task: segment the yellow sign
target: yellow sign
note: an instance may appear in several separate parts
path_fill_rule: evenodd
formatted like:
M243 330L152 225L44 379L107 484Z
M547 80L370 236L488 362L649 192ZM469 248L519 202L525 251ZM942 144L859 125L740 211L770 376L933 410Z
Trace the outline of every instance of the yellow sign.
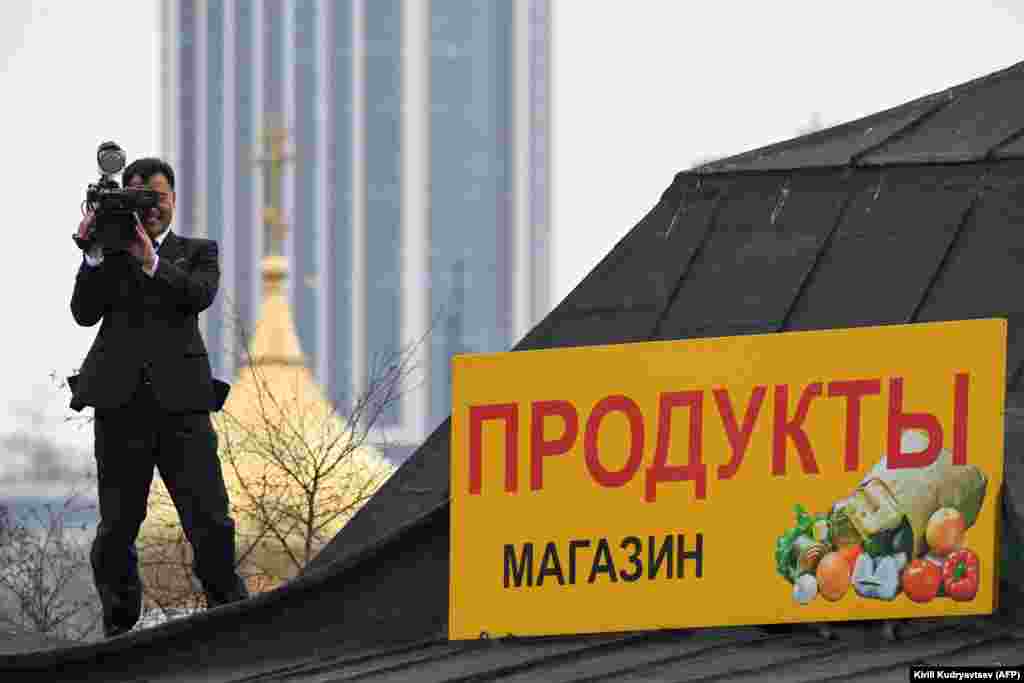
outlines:
M450 639L796 622L986 614L995 609L998 499L1002 481L1006 321L978 320L666 342L460 356L454 358L451 445L451 532Z

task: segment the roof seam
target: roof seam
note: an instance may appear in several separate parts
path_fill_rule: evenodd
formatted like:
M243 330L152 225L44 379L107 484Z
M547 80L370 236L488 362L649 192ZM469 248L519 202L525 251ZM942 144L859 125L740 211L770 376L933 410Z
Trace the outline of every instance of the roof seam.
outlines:
M947 102L939 102L933 106L940 109L964 93L969 93L986 83L991 84L1024 67L1023 61L1000 70L923 96L861 118L846 122L812 133L757 148L700 165L691 170L696 174L711 176L740 172L725 167L755 162L760 159L786 152L796 147L798 142L809 142L828 139L829 135L866 127L876 120L880 120L901 110L906 110L923 105L933 98L946 98ZM884 140L852 156L847 165L858 163L863 156L879 149L923 121L922 116L926 118L935 112L926 111ZM800 166L774 170L793 170L797 168L813 168L836 167L839 163L816 167ZM1012 140L1000 142L1001 147Z
M728 191L721 191L715 196L713 205L709 214L704 234L696 247L691 254L664 306L657 318L651 332L646 338L650 340L658 338L661 332L661 328L671 309L678 297L684 282L689 275L696 260L703 252L709 240L717 225L718 219L718 214L723 203L723 199Z
M675 175L672 183L662 195L657 204L639 221L619 239L616 243L579 283L532 329L513 347L513 351L529 350L549 347L532 343L541 332L547 333L561 322L563 314L569 309L569 303L595 281L600 279L616 269L618 263L626 257L624 246L646 223L674 194L676 185L682 185L691 174L680 172ZM679 198L677 202L681 203L685 194L685 190L679 190Z
M825 253L829 251L836 235L845 218L848 209L859 190L858 186L854 185L849 190L841 203L832 227L822 243L811 264L800 281L793 298L783 316L776 327L776 332L782 332L786 330L790 323L799 303L805 295L811 281L819 268Z
M925 626L922 630L902 637L885 647L887 652L893 652L903 648L908 643L919 642L947 632L963 631L969 628L961 625L940 625L931 627ZM790 672L793 679L808 683L812 681L833 680L833 677L821 678L814 675L814 670L820 670L823 665L843 654L843 648L837 648L830 651L822 652L815 662L811 657L804 662L794 662L798 667L808 664L815 665L811 672L801 674ZM851 651L862 650L863 642L859 637L849 640L840 635L842 642L848 645ZM841 626L863 631L865 626L864 622L844 622ZM847 674L839 674L834 678L855 677L862 675L864 671L857 671ZM901 664L887 665L897 667Z
M614 306L585 306L577 308L572 308L565 310L559 318L562 322L584 318L596 315L607 314L636 313L641 313L660 312L661 308L650 303L631 306L620 305Z
M879 664L856 671L852 671L817 680L823 681L837 681L848 680L868 675L878 674L889 671L897 670L917 664L923 664L930 658L947 656L968 650L979 645L1010 639L1006 634L986 635L977 634L976 630L968 628L969 629L950 629L966 631L964 640L958 641L958 646L950 649L939 652L906 658L889 664Z
M843 653L850 652L853 648L852 644L846 643L826 645L827 641L823 641L822 649L812 653L802 654L782 659L777 659L759 666L729 669L728 671L711 674L688 680L692 683L707 683L741 677L753 674L762 674L772 670L810 661L827 659Z
M666 239L671 236L681 216L688 207L686 191L680 189L676 207L668 226L663 234ZM699 194L703 188L703 178L698 171L692 192ZM669 190L673 189L678 185L683 185L678 173Z
M632 664L596 675L577 679L573 679L573 683L593 683L604 680L620 680L622 676L652 670L663 666L695 659L727 649L762 643L787 640L791 638L791 634L766 635L762 632L745 636L735 639L726 639L721 642L712 642L702 647L679 654L674 654L657 657L647 661Z
M448 639L441 637L435 637L430 639L417 641L403 645L372 651L364 654L354 655L348 653L334 656L330 655L310 659L299 663L291 664L256 674L246 675L242 678L235 679L230 683L258 683L262 681L281 680L286 680L297 675L312 674L339 667L357 665L381 657L399 656L440 644L449 644Z
M963 212L960 220L935 270L906 321L908 324L916 322L919 315L924 306L930 298L936 284L947 268L953 253L960 242L966 226L970 223L984 192L983 188L989 176L988 169L978 178L973 189L973 196Z
M984 160L994 160L998 151L1002 148L1008 146L1016 141L1024 135L1024 127L1021 127L1003 138L989 149L983 157Z
M1006 630L971 642L967 644L961 645L949 651L932 657L932 660L942 657L949 657L956 656L981 646L998 644L1006 642L1014 643L1022 639L1015 636L1012 631Z
M353 673L345 676L343 680L354 681L378 676L384 674L389 674L412 668L416 668L423 664L438 661L473 651L482 649L483 645L473 644L456 649L439 653L429 653L400 662L370 668L358 673Z
M853 166L859 165L863 158L880 150L889 144L907 135L955 101L956 97L952 88L943 93L938 96L939 101L889 135L878 142L852 154L847 164Z
M862 162L854 166L838 163L774 168L768 169L741 169L705 174L704 177L719 180L738 178L781 176L789 176L800 173L811 174L824 174L847 171L868 171L892 168L953 168L978 165L1019 163L1024 157L997 157L990 159L979 158L965 159L922 160L905 160L881 162Z
M572 649L527 660L499 666L489 671L476 673L461 677L446 679L446 683L465 683L490 681L516 674L530 671L539 667L554 666L575 660L588 654L597 653L628 647L635 642L648 638L646 632L609 641L605 641Z
M390 529L343 559L301 574L290 582L270 592L252 597L248 600L219 607L217 611L245 611L278 604L282 600L315 588L326 580L340 576L378 554L397 540L426 524L436 515L445 510L450 503L447 497L441 502L434 504L418 515L397 526ZM209 615L208 611L194 616L193 619Z

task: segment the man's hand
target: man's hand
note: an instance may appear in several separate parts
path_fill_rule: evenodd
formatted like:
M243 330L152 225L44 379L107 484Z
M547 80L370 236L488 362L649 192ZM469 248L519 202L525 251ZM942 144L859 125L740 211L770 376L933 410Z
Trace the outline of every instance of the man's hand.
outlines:
M84 257L85 265L91 268L96 268L103 262L103 249L95 240L91 238L91 232L95 223L95 212L90 210L82 219L77 230L72 236L77 246L83 251Z
M93 210L89 210L83 218L79 225L77 232L77 236L79 239L86 240L91 227L95 221L95 213Z
M90 233L95 222L95 212L90 210L83 218L76 231L72 236L75 243L82 251L87 253L92 250L95 245L92 239L90 239Z
M152 241L139 220L135 215L136 240L129 247L129 252L137 259L141 261L143 270L148 274L152 274L156 261L156 253Z

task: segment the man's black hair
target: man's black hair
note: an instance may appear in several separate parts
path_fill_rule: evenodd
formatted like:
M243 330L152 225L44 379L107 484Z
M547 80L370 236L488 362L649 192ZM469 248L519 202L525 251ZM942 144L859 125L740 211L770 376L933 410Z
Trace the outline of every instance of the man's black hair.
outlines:
M151 157L139 159L134 161L125 168L122 177L126 185L133 177L137 175L141 177L144 183L148 181L152 176L159 174L163 174L167 179L172 191L175 189L175 181L174 172L170 165L165 161L158 158Z

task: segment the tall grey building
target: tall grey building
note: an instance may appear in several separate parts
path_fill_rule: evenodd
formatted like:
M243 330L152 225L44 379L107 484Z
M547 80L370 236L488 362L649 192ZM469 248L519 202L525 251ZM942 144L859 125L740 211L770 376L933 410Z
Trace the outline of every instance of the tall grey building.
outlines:
M318 380L342 409L365 388L377 362L427 334L415 360L422 382L379 420L383 438L415 445L450 412L450 358L455 353L505 351L550 309L549 158L550 104L549 94L550 8L546 0L163 0L163 153L177 169L177 231L216 238L222 243L222 292L203 320L216 374L232 376L233 321L251 331L259 300L258 262L266 242L261 217L265 188L258 164L264 131L276 121L288 128L294 157L283 174L282 209L290 227L285 250L291 264L290 294L301 343Z

